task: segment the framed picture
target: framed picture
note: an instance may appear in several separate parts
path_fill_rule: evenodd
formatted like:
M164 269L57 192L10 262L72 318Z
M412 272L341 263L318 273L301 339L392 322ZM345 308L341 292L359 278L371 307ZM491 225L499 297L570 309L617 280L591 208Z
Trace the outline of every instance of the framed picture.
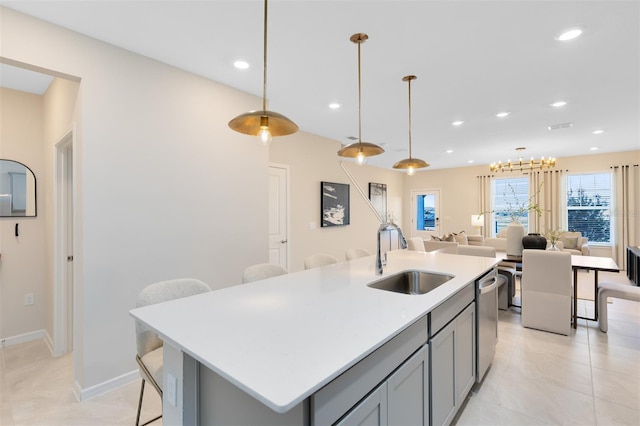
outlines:
M349 185L345 184L328 182L321 182L321 227L349 225L350 221L349 200Z
M371 203L380 216L381 220L385 221L387 217L387 185L385 184L369 182L369 199Z

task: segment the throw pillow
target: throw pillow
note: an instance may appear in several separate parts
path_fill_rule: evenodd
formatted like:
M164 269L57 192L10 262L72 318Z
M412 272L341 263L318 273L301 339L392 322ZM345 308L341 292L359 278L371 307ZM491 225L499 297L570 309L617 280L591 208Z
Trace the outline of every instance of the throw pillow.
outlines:
M431 239L435 241L445 241L441 238L443 237L434 236L436 235L431 235Z
M443 241L452 242L456 242L455 237L453 234L449 234L445 236L443 236Z
M455 233L451 234L454 236L454 241L458 242L459 245L468 245L468 239L466 234L465 231L461 231L460 233Z
M578 249L577 244L578 237L562 237L560 240L562 241L564 249Z

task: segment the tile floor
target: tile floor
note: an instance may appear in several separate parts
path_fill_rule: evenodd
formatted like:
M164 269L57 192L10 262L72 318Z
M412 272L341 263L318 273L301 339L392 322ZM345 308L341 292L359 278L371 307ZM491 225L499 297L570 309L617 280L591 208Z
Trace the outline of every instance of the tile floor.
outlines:
M595 322L579 321L578 329L569 337L523 328L520 324L519 309L499 312L499 340L495 359L482 384L475 387L455 422L459 425L541 425L546 424L605 425L640 425L640 303L614 299L609 306L609 333L600 333ZM78 402L72 392L72 355L52 359L44 341L36 341L0 349L0 425L134 425L140 381L86 401ZM141 420L150 419L161 411L161 402L155 391L148 385ZM601 280L627 282L623 274L601 273ZM592 310L593 303L579 300L581 314ZM592 286L592 274L585 274L579 279ZM161 420L152 424L162 426Z

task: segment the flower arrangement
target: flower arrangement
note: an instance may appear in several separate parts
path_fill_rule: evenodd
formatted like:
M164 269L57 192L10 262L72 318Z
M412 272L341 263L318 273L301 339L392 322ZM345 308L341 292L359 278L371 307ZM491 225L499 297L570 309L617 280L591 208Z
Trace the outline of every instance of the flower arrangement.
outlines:
M542 182L536 192L530 197L526 201L518 202L518 198L515 189L510 184L508 185L512 193L514 199L514 203L507 201L506 204L506 210L510 217L513 223L514 221L519 223L521 215L522 216L530 211L534 211L539 217L542 215L543 211L537 203L533 203L533 199L537 197L542 187Z
M566 231L564 231L560 229L557 229L553 230L547 230L547 231L544 235L545 238L550 242L551 246L551 247L555 247L557 242L562 236Z
M514 202L506 201L506 212L510 217L512 222L520 223L520 217L533 210L539 217L542 215L543 211L538 203L534 203L533 201L538 195L542 188L543 183L542 181L534 194L525 201L519 202L515 189L512 185L508 184L513 196ZM485 211L478 213L478 216L488 213L495 213L495 209L490 211Z

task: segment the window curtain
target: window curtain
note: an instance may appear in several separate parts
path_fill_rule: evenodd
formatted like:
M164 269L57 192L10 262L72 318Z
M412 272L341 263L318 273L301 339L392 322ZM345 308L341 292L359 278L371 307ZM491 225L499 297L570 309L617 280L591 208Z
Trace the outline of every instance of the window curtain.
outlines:
M484 237L491 237L491 213L489 213L491 209L491 183L493 176L491 175L487 175L485 176L477 176L478 190L478 212L473 214L484 212L484 224L481 233Z
M612 214L614 234L613 237L613 258L621 269L626 270L626 246L635 246L640 243L638 235L640 231L639 217L640 209L640 173L638 165L622 165L620 166L612 166L614 180L615 206L612 206Z
M563 190L564 186L563 176L566 170L547 170L543 171L532 171L529 175L529 190L532 203L537 203L540 207L543 213L540 217L534 212L530 212L529 217L529 224L530 232L544 234L552 230L563 228L564 196Z

